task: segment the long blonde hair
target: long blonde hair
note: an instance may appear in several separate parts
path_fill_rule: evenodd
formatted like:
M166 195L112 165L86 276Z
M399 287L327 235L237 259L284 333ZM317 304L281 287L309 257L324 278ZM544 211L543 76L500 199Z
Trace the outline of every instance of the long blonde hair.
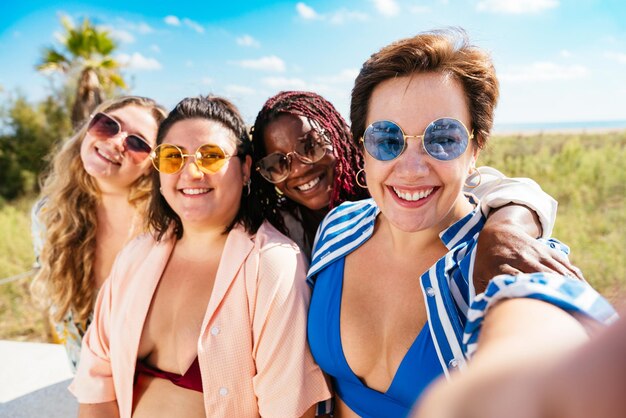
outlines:
M96 246L97 208L100 198L100 192L94 179L85 171L80 154L80 149L88 129L88 120L79 129L74 136L61 144L52 152L53 157L42 187L43 206L38 215L45 228L44 244L40 257L41 267L35 277L31 288L38 301L48 309L52 308L53 320L60 321L70 309L76 322L86 321L91 313L97 292L93 277ZM148 108L158 125L166 117L166 111L151 99L135 96L124 96L103 103L96 108L93 113L110 111L132 105ZM145 213L151 188L150 174L146 174L137 179L130 187L128 202L137 209L138 213Z

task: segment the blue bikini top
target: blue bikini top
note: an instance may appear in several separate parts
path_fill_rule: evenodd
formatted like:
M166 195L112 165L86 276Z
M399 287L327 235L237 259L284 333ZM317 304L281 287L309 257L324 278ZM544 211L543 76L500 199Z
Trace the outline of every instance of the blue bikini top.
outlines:
M324 372L331 376L335 391L345 404L361 417L406 417L422 392L431 382L443 373L430 332L427 322L415 339L401 363L387 391L383 393L367 387L351 369L345 357L341 343L340 324L340 313L343 283L344 258L340 258L320 272L316 280L311 301L308 322L308 339L313 356ZM415 297L424 297L419 292Z

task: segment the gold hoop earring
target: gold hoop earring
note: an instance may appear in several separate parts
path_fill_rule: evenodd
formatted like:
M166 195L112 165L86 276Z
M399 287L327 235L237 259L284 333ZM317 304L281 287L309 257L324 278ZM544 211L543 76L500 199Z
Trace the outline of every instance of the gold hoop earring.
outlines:
M357 172L355 180L358 185L362 188L364 189L368 189L368 187L366 181L365 173L364 169L361 169ZM363 182L362 184L359 178L361 175L362 174L363 176Z
M281 197L285 194L276 186L273 188L275 188L276 194L280 197Z
M472 167L472 172L469 174L464 183L464 186L469 189L473 189L477 187L481 184L482 178L482 176L480 172L476 167Z

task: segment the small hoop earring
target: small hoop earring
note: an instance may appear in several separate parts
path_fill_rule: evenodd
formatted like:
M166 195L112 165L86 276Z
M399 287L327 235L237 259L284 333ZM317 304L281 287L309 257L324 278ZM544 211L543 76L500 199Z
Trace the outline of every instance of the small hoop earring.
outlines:
M159 187L159 191L162 195L163 193L163 188L161 187Z
M469 189L473 189L479 186L480 185L482 180L482 176L480 172L476 167L472 167L472 172L469 174L464 183L464 186Z
M369 189L368 188L366 181L365 173L364 169L360 169L357 173L355 179L356 182L361 188L365 189ZM363 184L359 179L362 175L363 177Z
M280 197L284 196L284 193L276 186L274 186L274 188L276 192L276 194Z
M243 185L247 187L247 191L246 196L250 196L251 192L251 179L249 178Z

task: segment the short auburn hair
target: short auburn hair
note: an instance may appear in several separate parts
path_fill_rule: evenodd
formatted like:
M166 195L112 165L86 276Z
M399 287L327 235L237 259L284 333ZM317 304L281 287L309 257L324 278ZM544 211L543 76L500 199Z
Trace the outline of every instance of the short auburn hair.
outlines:
M352 90L350 110L351 129L354 140L359 141L365 130L370 98L374 89L383 81L398 77L409 76L416 73L440 73L450 76L459 82L463 89L467 100L471 122L470 131L474 131L474 142L480 149L485 146L493 125L494 112L499 96L499 85L491 57L487 52L471 44L466 32L459 27L422 33L413 37L396 41L373 54L363 65Z

